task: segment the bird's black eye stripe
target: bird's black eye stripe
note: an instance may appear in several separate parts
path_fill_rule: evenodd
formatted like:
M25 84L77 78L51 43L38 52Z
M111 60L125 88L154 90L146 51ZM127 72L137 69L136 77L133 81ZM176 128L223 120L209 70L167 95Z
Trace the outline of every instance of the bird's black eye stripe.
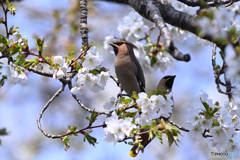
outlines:
M123 42L118 42L114 44L116 44L116 45L120 46L125 43Z
M118 53L118 48L115 46L113 47L115 55L119 54Z
M170 79L168 80L167 80L165 84L167 87L168 88L172 88L173 84L173 80L175 79Z

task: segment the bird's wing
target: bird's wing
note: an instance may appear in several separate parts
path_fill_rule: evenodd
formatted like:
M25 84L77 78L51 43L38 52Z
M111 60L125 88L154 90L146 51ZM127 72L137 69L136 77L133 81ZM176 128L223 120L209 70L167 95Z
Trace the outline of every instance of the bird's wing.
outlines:
M135 59L132 60L134 68L134 72L140 87L141 91L141 92L145 92L145 80L142 69L139 63L136 58L134 57Z

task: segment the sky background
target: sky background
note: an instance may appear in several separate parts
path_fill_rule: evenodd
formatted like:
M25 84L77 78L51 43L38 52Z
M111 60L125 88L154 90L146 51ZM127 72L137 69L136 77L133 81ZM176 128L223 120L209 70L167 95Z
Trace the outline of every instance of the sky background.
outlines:
M50 139L44 136L37 127L37 118L42 108L51 97L61 86L60 82L51 78L42 77L29 72L27 75L29 80L27 84L19 84L13 85L8 83L0 88L0 128L6 127L10 133L8 136L0 137L2 141L2 146L0 146L0 159L9 160L50 160L54 159L63 160L75 160L79 159L88 160L96 159L101 160L106 160L110 159L121 160L131 159L140 160L174 159L187 160L193 159L198 160L212 159L210 152L212 151L204 142L204 138L198 141L190 139L187 133L181 132L179 147L173 144L170 150L165 140L164 146L156 139L146 148L143 154L141 153L135 158L131 158L128 153L132 147L123 143L119 143L114 146L112 144L104 142L104 134L102 129L95 129L91 135L96 137L99 143L94 147L90 146L87 142L83 143L83 136L73 137L70 138L70 148L66 153L60 139ZM146 76L146 86L147 91L153 90L157 85L159 80L166 75L176 75L173 91L175 105L172 120L182 126L186 126L186 121L187 109L192 107L195 99L202 91L206 91L214 102L218 100L222 106L228 97L218 93L215 85L211 62L212 46L203 46L197 43L195 38L191 38L181 43L175 42L178 49L184 53L189 53L191 56L191 62L184 62L176 61L174 66L168 68L164 73L157 71ZM42 38L48 33L53 25L52 10L62 10L66 14L72 3L67 0L52 1L44 0L25 0L20 3L15 3L18 7L16 16L8 16L8 22L9 26L19 26L22 35L28 37L28 40L30 48L35 48L35 40L33 35L37 35ZM90 31L89 36L89 42L93 42L96 46L98 51L104 56L104 65L114 74L114 56L107 53L103 48L103 42L105 37L114 33L117 29L117 21L134 9L125 5L121 5L113 3L99 2L94 5L94 13L88 19L88 23ZM49 133L56 134L61 134L67 131L67 125L75 125L80 128L86 126L87 122L85 118L88 114L80 108L70 94L67 87L64 92L52 103L42 118L42 125ZM109 79L105 90L95 94L88 92L83 96L79 96L83 103L90 107L100 111L104 111L103 104L112 97L118 95L119 89L113 81ZM54 55L67 55L60 48ZM5 35L3 25L0 25L0 33ZM99 117L96 125L100 124L104 117ZM63 40L59 38L60 43L64 43L64 38L65 34L62 34ZM219 57L217 54L217 63L222 64ZM153 35L158 35L157 31L153 31ZM0 10L0 16L3 16L2 10Z

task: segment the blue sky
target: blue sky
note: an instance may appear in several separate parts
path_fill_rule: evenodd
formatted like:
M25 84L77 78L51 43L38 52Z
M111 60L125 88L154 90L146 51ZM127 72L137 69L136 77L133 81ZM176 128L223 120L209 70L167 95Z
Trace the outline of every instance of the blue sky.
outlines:
M80 159L88 160L97 159L113 159L117 160L128 159L132 159L128 154L131 147L122 143L118 143L115 147L108 143L104 142L104 135L101 129L95 129L92 135L97 137L99 143L94 148L87 143L82 143L83 136L75 137L71 138L69 143L74 145L66 152L63 148L63 144L59 140L46 138L38 129L36 123L39 112L51 95L49 92L53 93L60 87L60 83L56 80L46 78L42 78L32 73L28 73L29 82L24 85L19 84L15 85L7 84L0 89L0 127L6 127L10 134L9 136L1 137L2 141L2 145L0 148L0 158L6 160L50 160L54 159L63 160L67 159L71 160ZM222 104L228 98L217 92L211 65L211 46L205 47L195 43L194 39L190 39L180 44L176 42L176 46L184 53L190 53L191 57L191 62L177 62L164 73L158 71L146 76L147 86L147 90L152 90L164 75L177 75L174 84L173 90L175 103L177 107L174 111L172 119L180 123L180 125L185 125L186 110L192 106L194 98L201 93L201 90L206 91L214 101L218 101ZM41 37L50 29L53 24L51 20L42 18L34 19L29 10L42 11L47 15L51 16L51 10L59 8L66 9L69 5L69 1L65 0L53 1L43 0L39 1L35 0L25 0L18 5L16 17L9 16L9 25L19 26L21 34L29 38L29 44L30 48L34 48L34 43L33 34L37 34ZM177 148L174 144L169 150L167 143L161 145L156 138L147 148L144 153L139 154L135 160L148 159L189 159L202 160L210 158L210 150L207 145L201 141L196 141L188 139L188 134L183 132L180 138L181 142ZM67 87L62 96L52 104L50 108L43 117L42 124L49 132L57 134L54 129L57 128L57 131L65 131L68 124L81 126L87 123L85 119L85 113L71 97ZM89 34L91 42L96 43L95 36L103 42L104 38L115 30L117 20L128 14L131 8L126 6L120 6L116 4L101 2L98 7L98 15L89 18L89 23L92 27ZM102 105L112 96L117 96L119 89L112 80L109 80L105 90L97 94L88 93L83 100L91 99L90 106L98 106L97 110L103 110ZM106 65L114 74L113 64L114 56L108 54L97 44L98 49L107 60ZM115 18L108 20L105 18L110 15ZM48 93L48 88L43 86L51 87ZM4 30L0 27L0 33ZM93 25L96 22L97 26ZM64 99L64 101L59 100Z

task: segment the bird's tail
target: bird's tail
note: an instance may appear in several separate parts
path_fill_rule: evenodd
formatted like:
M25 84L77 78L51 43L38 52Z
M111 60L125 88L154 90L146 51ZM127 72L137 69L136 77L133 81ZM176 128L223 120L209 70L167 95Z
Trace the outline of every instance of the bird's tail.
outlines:
M137 153L136 152L137 146L133 146L129 153L129 154L131 157L135 157L139 154Z
M129 153L130 156L135 157L137 156L140 150L142 150L143 153L144 149L152 140L153 139L149 138L149 133L147 132L142 134L136 138L137 140L140 144L137 144L133 146ZM143 132L147 131L145 130L141 130L140 133Z

